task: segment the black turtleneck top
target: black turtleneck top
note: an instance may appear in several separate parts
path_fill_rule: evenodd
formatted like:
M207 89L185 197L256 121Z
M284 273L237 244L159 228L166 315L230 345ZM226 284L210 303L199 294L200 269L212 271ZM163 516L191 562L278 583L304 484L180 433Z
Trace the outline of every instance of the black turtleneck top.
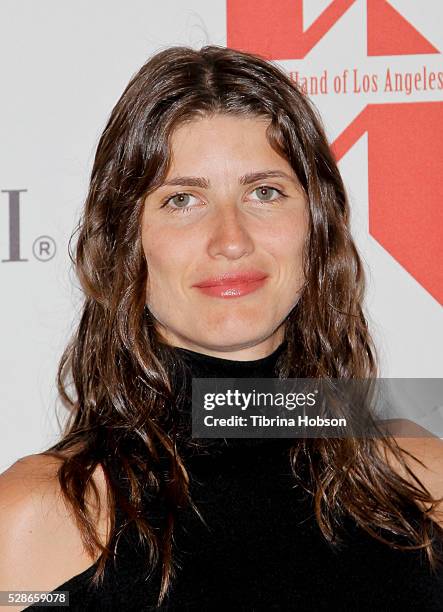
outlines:
M296 441L285 439L228 439L208 441L200 450L182 445L185 464L190 475L190 493L206 524L189 508L179 514L174 536L175 556L180 566L168 596L160 609L155 606L159 585L157 572L146 580L146 556L140 553L135 535L129 532L120 539L115 568L111 561L107 564L104 583L98 590L90 590L89 581L98 563L58 587L54 591L70 591L70 607L55 607L59 610L124 612L158 610L209 612L213 610L240 611L315 611L336 609L342 611L443 611L443 570L432 576L423 552L396 550L374 539L349 518L345 520L341 546L337 548L327 542L316 522L312 499L300 486L296 486L289 460L289 449ZM268 378L276 376L276 366L284 348L284 342L270 355L259 360L236 361L206 355L183 348L174 348L189 375L186 385L189 393L193 378ZM187 401L181 418L191 429L191 402ZM117 507L117 523L122 517Z

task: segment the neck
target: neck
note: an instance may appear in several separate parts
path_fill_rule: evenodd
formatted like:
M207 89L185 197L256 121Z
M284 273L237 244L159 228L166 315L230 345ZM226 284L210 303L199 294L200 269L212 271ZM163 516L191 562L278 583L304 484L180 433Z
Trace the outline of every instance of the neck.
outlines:
M172 360L171 381L176 393L177 400L172 415L172 430L178 433L178 448L182 449L182 443L190 447L207 447L212 449L229 447L234 448L239 445L252 446L264 442L256 439L230 439L228 444L226 438L208 440L198 439L193 440L191 434L192 378L278 378L279 364L288 345L285 339L271 354L261 358L244 361L223 358L205 354L186 348L167 345L167 351Z
M183 341L182 337L169 337L163 333L163 338L160 343L165 346L169 346L175 349L184 349L192 352L206 355L212 357L235 361L248 361L257 360L268 356L276 350L284 341L284 335L281 329L277 332L256 344L240 347L242 348L223 347L201 346L187 340Z
M219 378L240 377L257 378L274 377L278 359L286 347L286 341L283 341L273 352L264 357L250 360L240 360L225 358L207 354L181 347L173 347L176 354L183 359L190 369L193 377L210 377Z

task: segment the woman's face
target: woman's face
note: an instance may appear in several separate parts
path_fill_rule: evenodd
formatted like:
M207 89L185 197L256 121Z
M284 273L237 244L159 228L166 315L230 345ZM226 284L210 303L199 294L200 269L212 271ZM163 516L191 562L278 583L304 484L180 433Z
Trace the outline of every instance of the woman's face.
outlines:
M156 322L156 327L167 344L229 359L247 360L265 357L278 347L284 336L284 320L297 302L303 282L302 252L308 229L308 215L306 199L295 174L288 162L272 149L264 133L269 121L263 119L217 115L181 125L171 136L171 165L164 182L146 198L142 220L142 242L148 269L146 303ZM195 285L223 274L258 272L265 279L254 283L228 281L222 286L203 289Z

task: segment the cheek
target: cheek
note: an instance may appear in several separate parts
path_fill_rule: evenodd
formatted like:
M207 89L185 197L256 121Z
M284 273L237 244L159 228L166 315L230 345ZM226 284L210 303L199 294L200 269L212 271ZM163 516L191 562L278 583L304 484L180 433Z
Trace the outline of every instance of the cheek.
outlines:
M158 296L159 289L165 288L169 276L168 271L169 254L168 253L168 244L161 232L156 232L151 229L145 232L142 239L143 249L147 265L147 286L146 288L147 294L150 298Z
M275 258L284 270L293 271L302 269L303 259L303 254L307 236L308 228L306 216L298 215L293 218L286 219L286 223L281 223L275 227L272 233L268 234L267 245L269 252L273 253Z
M148 278L149 287L154 291L160 291L164 293L166 289L176 291L186 279L186 272L188 268L188 262L191 261L191 255L186 248L186 244L177 233L168 232L161 228L153 229L145 233L142 240L143 248L147 264Z
M303 260L303 256L307 234L307 228L299 224L295 228L288 225L281 229L279 240L274 246L273 252L279 272L278 276L279 294L292 303L293 298L300 290L305 282Z

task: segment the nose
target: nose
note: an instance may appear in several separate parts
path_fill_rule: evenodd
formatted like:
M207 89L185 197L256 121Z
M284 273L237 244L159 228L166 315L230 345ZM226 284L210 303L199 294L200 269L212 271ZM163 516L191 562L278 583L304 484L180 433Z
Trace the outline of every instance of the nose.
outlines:
M246 221L242 218L241 213L235 205L228 205L224 206L220 206L216 213L212 217L209 232L208 252L212 257L223 256L229 259L237 259L253 251L254 246L252 238L246 226Z

